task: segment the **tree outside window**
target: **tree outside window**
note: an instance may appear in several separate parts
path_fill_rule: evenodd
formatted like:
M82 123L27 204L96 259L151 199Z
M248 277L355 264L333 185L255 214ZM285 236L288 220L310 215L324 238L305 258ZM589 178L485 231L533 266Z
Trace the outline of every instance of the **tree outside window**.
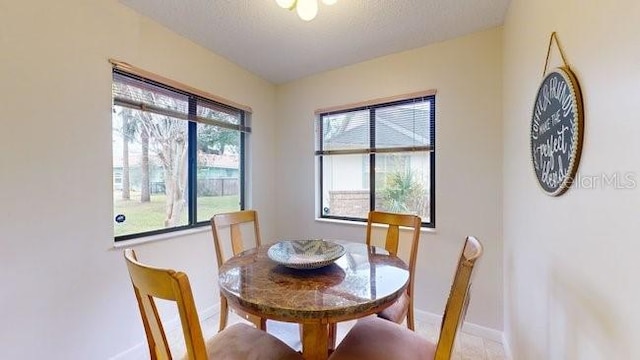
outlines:
M117 241L196 226L206 225L209 219L216 213L239 210L243 207L242 200L244 137L248 129L244 126L245 112L132 75L114 70L113 94L114 100L112 123L113 156L114 232Z

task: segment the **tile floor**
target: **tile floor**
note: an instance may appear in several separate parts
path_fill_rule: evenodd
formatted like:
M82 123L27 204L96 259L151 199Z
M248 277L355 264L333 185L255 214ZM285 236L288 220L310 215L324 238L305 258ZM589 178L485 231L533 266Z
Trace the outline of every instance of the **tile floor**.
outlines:
M452 360L507 360L502 344L497 342L480 337L460 332L457 338ZM268 321L267 325L269 333L279 338L293 348L297 350L301 349L298 326L297 324ZM436 342L440 327L420 321L416 321L416 331L432 341ZM171 345L171 350L173 355L184 354L184 342L179 328L167 334ZM217 331L219 323L219 316L212 316L204 321L202 324L203 335L207 338L213 336ZM338 323L338 333L337 340L339 343L356 321ZM238 322L243 322L243 319L232 313L229 316L229 325Z

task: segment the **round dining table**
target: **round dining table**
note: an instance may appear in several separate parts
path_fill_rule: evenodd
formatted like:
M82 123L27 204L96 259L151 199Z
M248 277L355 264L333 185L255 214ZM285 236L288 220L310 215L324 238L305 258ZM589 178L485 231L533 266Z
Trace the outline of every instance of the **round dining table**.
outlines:
M408 265L401 259L382 248L355 242L336 240L327 240L342 245L345 249L345 254L329 265L315 269L295 269L277 263L269 258L267 254L270 245L265 245L239 253L226 261L219 270L219 286L221 292L232 306L262 318L302 324L302 355L307 360L328 359L330 331L335 340L335 326L337 322L355 319L377 313L394 303L406 289L409 279Z

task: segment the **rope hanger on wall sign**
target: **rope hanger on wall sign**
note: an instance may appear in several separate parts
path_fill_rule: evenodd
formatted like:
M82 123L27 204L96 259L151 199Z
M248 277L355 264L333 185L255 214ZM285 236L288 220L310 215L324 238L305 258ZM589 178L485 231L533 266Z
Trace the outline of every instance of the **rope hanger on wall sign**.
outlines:
M544 67L542 76L544 77L546 73L548 65L551 48L551 46L554 40L559 51L563 62L566 68L570 68L570 67L566 60L564 53L557 37L557 35L555 31L554 30L550 36L547 53Z

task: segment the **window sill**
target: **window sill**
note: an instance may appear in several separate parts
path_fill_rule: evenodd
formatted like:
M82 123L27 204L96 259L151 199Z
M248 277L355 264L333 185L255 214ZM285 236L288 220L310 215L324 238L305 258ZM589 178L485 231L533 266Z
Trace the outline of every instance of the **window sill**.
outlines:
M117 249L129 247L148 243L182 237L190 235L202 233L211 231L210 226L203 226L195 228L189 229L166 233L148 236L134 239L126 240L115 242L113 247Z
M353 226L362 227L367 227L367 222L354 221L334 219L320 218L315 219L316 222L336 224ZM423 233L436 234L437 232L436 228L421 227L420 232ZM374 224L374 226L381 226L383 225L378 225Z

